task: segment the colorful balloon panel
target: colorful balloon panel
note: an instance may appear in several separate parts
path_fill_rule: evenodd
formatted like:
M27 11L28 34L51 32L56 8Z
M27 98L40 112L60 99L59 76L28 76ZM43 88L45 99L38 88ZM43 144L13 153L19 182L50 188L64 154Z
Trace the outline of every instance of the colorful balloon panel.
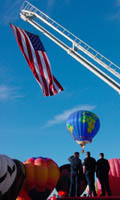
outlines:
M33 200L37 200L35 199L43 200L47 199L47 198L53 190L55 187L59 178L60 173L58 165L51 159L49 158L38 157L36 158L31 158L25 161L24 163L26 170L26 178L25 183L23 189L19 195L18 200L20 200L20 198L22 198L21 200L26 200L27 197L28 199Z
M116 159L118 158L114 159L110 159L109 161L110 167L109 176L109 180L110 186L112 193L113 196L120 196L120 159ZM101 186L98 180L97 182L98 190L99 194L101 191Z
M64 191L67 197L69 192L70 180L71 168L70 164L64 164L66 165L62 165L60 168L60 177L56 186L56 189L59 194L60 191ZM87 182L86 181L84 173L80 178L79 185L79 195L81 195L83 193L87 186Z
M60 174L59 168L55 162L54 162L50 159L47 160L48 166L48 175L47 184L46 184L48 189L51 190L53 190L53 187L55 187L57 183L56 180L57 177L57 181L58 181Z
M99 119L96 114L92 113L93 112L82 110L75 112L71 114L68 118L66 122L67 129L68 129L71 135L77 143L82 144L83 141L83 146L87 143L92 141L93 138L97 133L100 127L100 123Z

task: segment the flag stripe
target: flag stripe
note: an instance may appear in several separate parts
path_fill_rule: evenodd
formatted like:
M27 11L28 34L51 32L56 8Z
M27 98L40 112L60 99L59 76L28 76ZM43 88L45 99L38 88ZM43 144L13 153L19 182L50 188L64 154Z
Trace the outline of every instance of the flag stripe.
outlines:
M29 64L32 71L36 78L36 74L38 78L37 80L39 80L37 81L41 83L41 87L43 91L43 92L45 96L45 92L48 94L46 90L47 90L47 87L45 87L43 79L41 75L40 74L39 65L37 61L36 54L34 51L34 50L30 44L32 43L30 42L28 37L26 35L25 33L24 37L25 35L26 43L30 59L30 64ZM35 71L35 75L34 73Z
M19 38L19 40L18 44L20 48L28 63L28 64L30 67L34 75L41 87L43 91L44 94L46 90L44 88L44 84L40 84L42 83L41 76L38 75L40 74L36 72L37 64L37 62L34 68L34 65L31 63L33 63L32 54L28 39L26 35L22 29L20 32L18 27L16 30L17 38ZM48 93L45 95L48 96Z
M51 68L50 65L49 60L46 53L44 48L38 36L35 35L11 24L10 25L12 29L19 46L30 68L41 88L44 95L45 96L51 96L56 94L63 90L62 86L60 84L55 78L52 74Z
M45 63L47 72L49 79L48 77L49 85L49 89L51 92L52 93L56 92L57 91L53 91L53 80L49 66L46 58L46 54L43 52L42 52Z
M19 27L17 30L15 27L16 26L11 26L17 41L19 46L21 50L29 65L31 65L31 64L28 58L29 57L28 52L26 47L26 51L25 49L25 45L22 45L22 43L25 43L26 43L26 42L25 38L21 36L23 33L19 31ZM33 70L32 70L35 76L38 81L39 81L39 79L35 70L34 71L34 67ZM19 42L18 40L19 37ZM32 65L31 68L32 69ZM23 41L24 39L24 42Z
M53 76L54 84L57 89L57 90L62 91L63 89L59 82L57 80L54 76L53 74Z
M23 46L25 50L26 55L27 53L27 57L26 59L33 73L37 79L37 80L41 87L42 89L42 85L45 86L42 84L42 80L41 77L39 73L38 64L34 58L36 58L36 54L35 54L33 49L32 51L32 45L31 47L29 39L24 31L19 32L21 33L22 32L24 37L21 38L24 39L25 39L25 43L23 43ZM24 55L24 50L23 53Z
M42 79L44 83L44 86L45 86L45 94L47 96L49 95L49 90L48 90L48 86L46 81L46 76L44 75L44 72L42 67L43 65L41 64L41 59L40 59L40 52L36 52L37 59L39 64L40 74L41 74ZM45 78L44 78L45 77Z
M63 89L59 82L58 82L54 76L54 74L52 77L54 81L53 82L54 89L56 92L57 95L57 91L63 91ZM47 61L50 66L49 60L46 54L45 53Z

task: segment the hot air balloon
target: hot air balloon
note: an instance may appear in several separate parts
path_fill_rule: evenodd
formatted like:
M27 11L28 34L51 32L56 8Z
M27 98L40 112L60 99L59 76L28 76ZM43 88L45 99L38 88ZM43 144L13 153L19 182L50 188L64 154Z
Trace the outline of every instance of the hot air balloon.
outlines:
M71 169L71 165L69 164L65 164L64 166L63 164L60 168L60 177L56 186L56 189L59 195L59 192L64 191L65 194L66 192L66 196L68 196L70 183L70 177ZM79 195L81 195L83 193L87 186L87 182L86 181L84 173L80 178L80 182L78 183L80 183L79 188Z
M112 196L120 196L120 186L119 188L120 184L120 159L116 158L117 159L113 158L115 159L110 159L109 162L110 166L109 177L109 182L112 193ZM99 182L100 181L97 181L98 193L99 195L101 192L101 186Z
M55 187L59 178L60 173L58 165L51 159L49 158L38 157L36 158L31 158L25 161L24 163L26 170L26 178L25 183L23 187L23 189L19 195L20 196L16 199L19 200L35 200L37 199L42 200L46 200Z
M66 122L67 128L69 131L71 135L78 144L80 144L80 145L83 149L87 143L88 145L88 142L92 142L92 140L97 133L100 127L100 123L99 119L96 114L93 113L89 111L81 110L76 112L75 112L71 114L68 118Z
M23 163L18 160L16 160L12 159L5 155L0 155L0 199L4 200L8 200L13 199L11 200L16 200L17 197L23 185L25 177L25 169Z

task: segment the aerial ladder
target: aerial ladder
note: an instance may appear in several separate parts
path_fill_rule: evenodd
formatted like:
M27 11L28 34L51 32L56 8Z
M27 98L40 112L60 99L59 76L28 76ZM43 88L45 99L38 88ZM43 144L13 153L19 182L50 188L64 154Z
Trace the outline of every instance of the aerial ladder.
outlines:
M53 41L62 48L71 56L74 58L84 66L105 82L114 89L120 94L120 67L115 64L90 46L86 43L77 37L65 28L56 22L40 10L27 1L24 1L21 8L20 12L20 16L23 20L27 22L43 33L46 36Z

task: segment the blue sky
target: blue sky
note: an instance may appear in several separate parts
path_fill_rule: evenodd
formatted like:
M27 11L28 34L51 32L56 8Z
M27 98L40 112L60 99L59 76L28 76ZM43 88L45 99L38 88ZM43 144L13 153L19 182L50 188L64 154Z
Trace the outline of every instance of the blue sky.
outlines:
M54 160L60 166L69 162L67 159L74 151L81 151L80 147L72 138L67 130L65 119L74 111L83 109L91 111L98 115L101 123L101 128L91 144L86 145L85 151L91 151L92 156L98 159L100 152L104 152L106 158L120 158L120 152L119 146L120 136L120 95L109 86L93 74L78 62L70 56L62 49L45 36L30 25L22 20L19 16L20 8L24 0L4 0L0 7L0 54L0 139L1 143L0 148L0 153L23 161L34 156L39 156L48 157ZM120 66L120 0L63 0L30 0L31 3L74 34L115 63ZM64 88L64 91L53 97L44 97L39 86L35 80L19 48L9 24L9 22L22 28L39 35L46 49L51 65L53 73ZM85 154L82 154L80 159L84 160Z

